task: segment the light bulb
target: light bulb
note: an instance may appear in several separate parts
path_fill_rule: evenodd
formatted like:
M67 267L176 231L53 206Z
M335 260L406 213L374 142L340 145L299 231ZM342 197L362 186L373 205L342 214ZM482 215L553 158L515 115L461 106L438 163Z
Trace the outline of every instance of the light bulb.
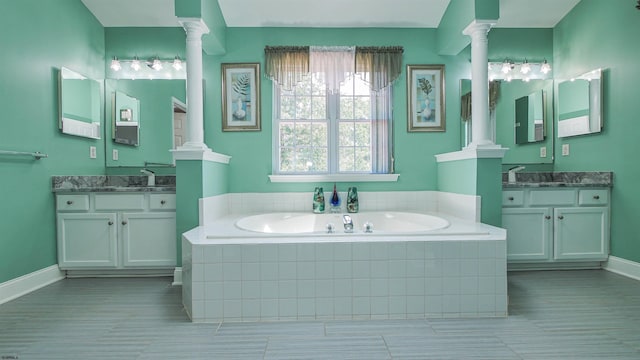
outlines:
M130 65L131 68L135 71L139 71L141 67L140 62L137 56L135 56Z
M543 65L542 63L540 71L544 74L548 74L551 70L551 66L548 64L547 60L544 60Z
M173 61L172 66L176 71L180 71L183 67L182 60L177 56L176 56Z
M527 60L525 60L525 62L521 65L520 72L525 75L529 73L531 71L531 67Z
M121 69L121 65L119 59L118 61L117 57L113 57L112 61L111 62L110 67L112 70L117 72L118 71Z
M161 62L157 56L153 61L152 65L151 66L154 70L158 71L162 69L163 67Z
M507 61L505 60L502 65L501 71L505 74L508 74L511 70L511 64Z

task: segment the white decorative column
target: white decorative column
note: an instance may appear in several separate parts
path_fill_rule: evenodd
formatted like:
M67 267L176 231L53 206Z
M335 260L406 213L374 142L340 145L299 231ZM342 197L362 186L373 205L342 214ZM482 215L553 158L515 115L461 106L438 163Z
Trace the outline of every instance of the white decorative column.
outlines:
M488 40L487 35L492 25L491 23L486 23L473 22L462 32L471 37L471 55L472 77L472 141L467 148L491 148L496 147L490 136L489 105L488 57Z
M177 151L211 151L204 142L203 109L204 105L203 98L202 40L203 35L209 33L209 29L205 23L200 19L184 19L179 19L186 32L186 60L187 78L186 82L187 88L186 94L187 110L187 130L186 141Z

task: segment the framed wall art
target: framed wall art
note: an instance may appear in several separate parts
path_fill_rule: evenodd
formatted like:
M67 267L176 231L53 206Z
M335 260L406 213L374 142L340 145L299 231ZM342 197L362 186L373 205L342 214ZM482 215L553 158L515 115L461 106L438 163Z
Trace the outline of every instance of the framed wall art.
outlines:
M222 131L261 131L260 106L260 63L223 63L222 68Z
M445 97L444 74L444 65L407 65L407 117L408 121L407 128L407 132L428 132L445 131Z

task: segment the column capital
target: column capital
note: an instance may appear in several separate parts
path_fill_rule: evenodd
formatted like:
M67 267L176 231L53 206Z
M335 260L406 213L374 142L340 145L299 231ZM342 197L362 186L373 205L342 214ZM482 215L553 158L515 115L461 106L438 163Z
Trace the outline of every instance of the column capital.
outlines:
M178 21L182 26L185 30L188 38L195 38L200 39L202 35L207 34L211 31L201 18L178 18Z
M480 34L485 34L485 36L496 23L492 21L482 21L474 20L463 30L463 34L468 36L472 36Z

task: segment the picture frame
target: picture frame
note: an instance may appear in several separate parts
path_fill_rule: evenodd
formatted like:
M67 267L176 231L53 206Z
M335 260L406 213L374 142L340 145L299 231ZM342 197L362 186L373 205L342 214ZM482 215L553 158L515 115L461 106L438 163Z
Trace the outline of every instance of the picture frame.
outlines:
M222 131L261 131L260 103L260 63L221 63L222 79Z
M442 132L446 131L445 107L445 66L441 64L436 65L407 65L407 132Z

